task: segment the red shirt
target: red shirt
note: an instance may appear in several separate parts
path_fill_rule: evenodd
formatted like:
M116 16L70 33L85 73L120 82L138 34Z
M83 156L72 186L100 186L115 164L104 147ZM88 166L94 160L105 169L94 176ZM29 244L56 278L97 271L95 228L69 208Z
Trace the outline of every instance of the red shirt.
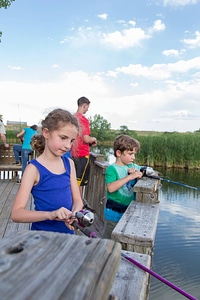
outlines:
M84 142L83 137L85 135L90 135L90 124L88 120L84 115L80 113L76 113L75 115L79 122L80 128L79 133L77 136L76 140L73 145L71 149L72 156L75 157L81 157L88 156L90 153L90 148L89 144Z

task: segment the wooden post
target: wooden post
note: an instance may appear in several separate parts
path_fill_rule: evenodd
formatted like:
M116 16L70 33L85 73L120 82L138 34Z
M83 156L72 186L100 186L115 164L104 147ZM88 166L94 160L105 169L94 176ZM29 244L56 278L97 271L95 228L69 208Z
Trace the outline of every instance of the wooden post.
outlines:
M103 223L104 221L104 213L105 195L106 191L105 180L105 173L106 169L109 164L107 164L109 163L104 161L104 156L99 154L95 154L93 152L90 156L90 171L89 182L87 186L86 186L84 198L86 203L95 210L98 216Z
M158 197L158 193L161 186L160 180L150 178L146 177L142 177L141 179L137 181L136 185L134 186L134 190L136 193L136 200L137 202L148 203L157 203L159 202Z

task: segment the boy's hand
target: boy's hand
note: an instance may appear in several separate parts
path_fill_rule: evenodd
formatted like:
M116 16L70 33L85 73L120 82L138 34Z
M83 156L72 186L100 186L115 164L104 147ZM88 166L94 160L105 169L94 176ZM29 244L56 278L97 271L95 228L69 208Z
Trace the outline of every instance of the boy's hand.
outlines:
M129 168L128 171L129 176L128 174L129 177L130 175L130 179L141 178L143 175L143 173L138 170L134 168Z

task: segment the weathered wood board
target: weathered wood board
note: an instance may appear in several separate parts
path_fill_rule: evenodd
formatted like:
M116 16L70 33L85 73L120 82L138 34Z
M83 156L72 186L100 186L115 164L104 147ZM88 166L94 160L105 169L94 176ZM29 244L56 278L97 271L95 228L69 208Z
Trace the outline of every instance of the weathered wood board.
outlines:
M149 284L150 278L149 274L130 262L123 258L122 257L115 279L114 283L111 290L111 294L115 296L119 300L142 300L147 299L149 288ZM127 251L122 251L125 255L138 262L147 268L151 268L151 258L149 255L136 253Z
M155 204L147 203L143 203L132 201L122 217L114 229L112 233L112 240L122 243L122 249L125 250L141 253L151 255L153 250L154 242L156 231L159 212L159 203Z
M137 202L150 203L155 203L159 202L158 197L158 193L161 186L160 180L155 179L151 179L147 177L142 177L141 179L137 181L137 182L133 188L136 193L136 200Z
M0 238L5 237L3 236L8 236L21 230L29 230L30 228L30 224L28 223L15 223L10 219L11 210L15 196L18 190L19 186L14 182L10 180L0 180ZM32 208L32 198L30 194L28 205L27 203L27 208L30 209Z
M95 239L91 239L74 235L63 234L59 233L26 231L16 235L11 238L5 238L0 240L0 250L1 254L0 259L0 296L2 300L14 299L17 300L26 300L30 299L35 300L42 299L55 300L59 299L78 300L84 299L91 300L97 300L108 299L109 295L121 258L121 245L111 240Z

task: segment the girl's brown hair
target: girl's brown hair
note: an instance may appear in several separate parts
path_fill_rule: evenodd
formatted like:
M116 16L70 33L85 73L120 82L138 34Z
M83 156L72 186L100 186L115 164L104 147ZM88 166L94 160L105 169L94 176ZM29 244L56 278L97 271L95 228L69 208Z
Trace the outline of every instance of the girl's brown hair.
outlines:
M42 131L45 127L46 128L51 132L60 128L69 123L75 126L78 130L79 132L79 124L76 117L66 110L57 108L59 109L55 109L48 114L45 119L41 121L42 127ZM33 150L37 150L35 151L39 154L42 154L44 150L45 144L45 140L43 136L44 135L36 135L32 138L31 145Z

